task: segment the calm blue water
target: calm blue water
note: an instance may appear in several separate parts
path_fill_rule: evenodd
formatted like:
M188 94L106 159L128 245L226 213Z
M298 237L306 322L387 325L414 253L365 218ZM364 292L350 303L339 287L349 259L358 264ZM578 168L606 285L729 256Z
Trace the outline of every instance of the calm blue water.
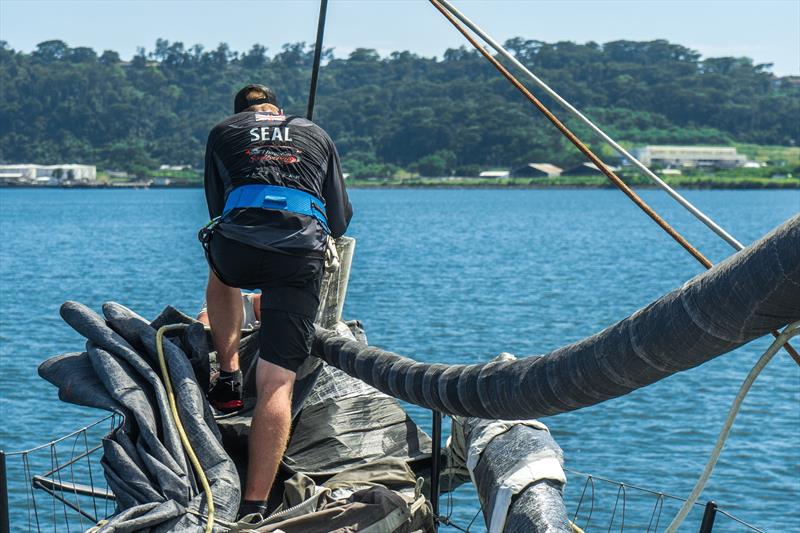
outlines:
M600 330L700 272L702 268L617 191L388 190L380 191L355 190L351 193L356 212L350 233L359 240L344 315L364 321L371 343L421 360L454 363L482 362L505 350L521 356L544 352ZM0 399L0 447L9 451L41 443L101 415L58 402L55 390L36 376L36 365L49 355L82 349L82 339L59 319L58 307L67 298L98 308L105 300L116 300L151 318L168 303L193 313L202 301L206 267L195 233L207 219L202 190L16 190L0 189ZM627 396L595 407L545 420L565 452L566 465L574 469L682 496L689 493L707 458L734 394L752 364L770 343L762 338L733 353ZM703 499L713 499L741 518L769 531L797 530L800 517L800 368L782 354L762 374L748 397ZM799 192L743 191L686 191L686 196L747 244L800 210ZM642 195L714 262L726 257L731 249L658 191L646 191ZM463 487L453 496L453 520L465 526L477 510L474 493ZM638 500L628 492L626 527L636 531L634 513L649 515L655 500ZM573 510L585 484L579 475L570 475L566 496ZM605 497L598 483L596 508L612 508L617 487ZM21 479L12 479L12 501L16 507L24 501ZM411 407L412 416L426 429L430 427L428 412ZM732 522L719 519L720 530L735 530ZM697 530L700 515L693 515L688 531ZM665 508L662 529L675 508Z

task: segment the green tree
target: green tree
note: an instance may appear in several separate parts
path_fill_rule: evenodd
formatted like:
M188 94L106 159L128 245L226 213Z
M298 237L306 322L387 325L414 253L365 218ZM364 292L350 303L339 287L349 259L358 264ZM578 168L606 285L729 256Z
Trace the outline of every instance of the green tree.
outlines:
M304 115L314 48L303 43L288 43L272 56L258 43L242 54L223 43L211 50L158 38L152 50L140 49L130 61L121 61L117 52L105 50L100 56L87 47L71 48L60 40L44 41L31 53L18 52L0 40L0 159L4 162L32 161L46 163L69 161L103 164L110 168L131 169L159 163L190 164L200 169L209 129L230 113L233 93L245 83L262 82L276 89L286 113ZM583 160L583 156L523 99L476 51L463 47L446 51L441 59L424 58L403 50L383 57L373 49L357 48L345 58L334 57L330 49L324 49L315 120L334 138L346 170L358 177L394 176L400 168L414 168L424 175L443 175L492 167L510 167L530 162L550 162L566 168ZM774 78L768 64L755 64L748 58L704 58L690 48L663 40L598 43L547 42L514 38L505 43L511 52L617 138L630 143L709 144L747 143L793 145L800 143L800 87L790 79ZM587 142L592 133L566 119ZM542 99L563 117L547 96Z

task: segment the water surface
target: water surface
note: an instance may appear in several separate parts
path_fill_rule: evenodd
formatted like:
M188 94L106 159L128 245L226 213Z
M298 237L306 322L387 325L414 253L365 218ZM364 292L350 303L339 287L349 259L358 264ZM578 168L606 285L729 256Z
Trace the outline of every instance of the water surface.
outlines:
M344 317L361 319L373 344L426 362L467 363L485 361L503 350L522 356L542 353L601 330L702 271L702 267L618 192L602 190L352 190L356 213L349 233L358 240ZM0 358L3 370L0 380L0 447L9 451L38 444L98 417L101 413L59 403L55 389L37 377L36 366L49 355L83 349L82 338L59 319L58 307L69 298L98 309L107 300L117 301L153 318L167 303L193 313L201 304L207 268L195 232L207 219L202 190L24 190L0 189ZM546 419L571 468L685 497L700 473L733 398L746 373L770 342L766 337L707 364L605 404ZM800 368L782 354L762 374L747 399L703 499L713 499L743 519L769 531L797 530L800 519ZM686 196L747 244L800 210L800 194L795 191L686 191ZM642 196L715 263L732 253L729 247L659 191L644 191ZM645 530L654 500L636 500L631 489L627 505L626 529ZM453 521L466 526L476 511L474 491L462 487L451 499ZM571 473L567 490L569 506L574 509L585 485L582 477ZM596 506L609 515L617 488L605 495L598 485ZM428 431L429 412L411 405L412 416ZM23 503L21 479L12 479L13 506ZM733 522L720 520L718 530L735 530ZM700 515L694 514L688 531L697 529Z

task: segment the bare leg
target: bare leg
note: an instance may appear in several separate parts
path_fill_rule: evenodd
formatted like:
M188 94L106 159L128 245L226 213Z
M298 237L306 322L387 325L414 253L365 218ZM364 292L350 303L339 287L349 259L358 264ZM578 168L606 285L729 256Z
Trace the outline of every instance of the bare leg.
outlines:
M240 289L227 286L212 272L210 271L206 294L209 323L221 370L228 372L234 372L239 369L239 356L238 351L241 332L241 323L243 318L242 297Z
M256 381L258 392L258 399L252 417L249 441L249 456L247 480L244 496L244 500L257 501L266 500L275 478L280 461L286 448L291 420L291 404L292 390L295 378L295 373L259 358L256 373Z
M254 314L257 321L261 322L261 314L260 309L262 294L264 293L255 293L253 297Z

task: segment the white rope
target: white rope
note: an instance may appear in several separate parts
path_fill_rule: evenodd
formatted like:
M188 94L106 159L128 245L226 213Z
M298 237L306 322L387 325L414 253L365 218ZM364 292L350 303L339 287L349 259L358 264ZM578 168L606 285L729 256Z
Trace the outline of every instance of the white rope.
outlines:
M324 268L326 272L336 272L340 267L340 259L336 245L336 241L330 235L326 238L325 259L325 263Z
M696 483L691 493L675 517L666 529L666 533L674 533L685 519L704 489L707 482L711 475L731 430L741 404L748 393L754 381L782 346L792 337L800 333L800 320L787 326L759 359L746 377L734 400L714 448L703 472Z
M543 90L568 111L575 116L612 147L622 156L628 160L680 204L715 233L738 251L745 247L741 243L720 226L667 184L646 166L626 150L578 110L533 73L515 57L451 4L448 0L438 0L443 6L472 30L501 55L510 61Z

